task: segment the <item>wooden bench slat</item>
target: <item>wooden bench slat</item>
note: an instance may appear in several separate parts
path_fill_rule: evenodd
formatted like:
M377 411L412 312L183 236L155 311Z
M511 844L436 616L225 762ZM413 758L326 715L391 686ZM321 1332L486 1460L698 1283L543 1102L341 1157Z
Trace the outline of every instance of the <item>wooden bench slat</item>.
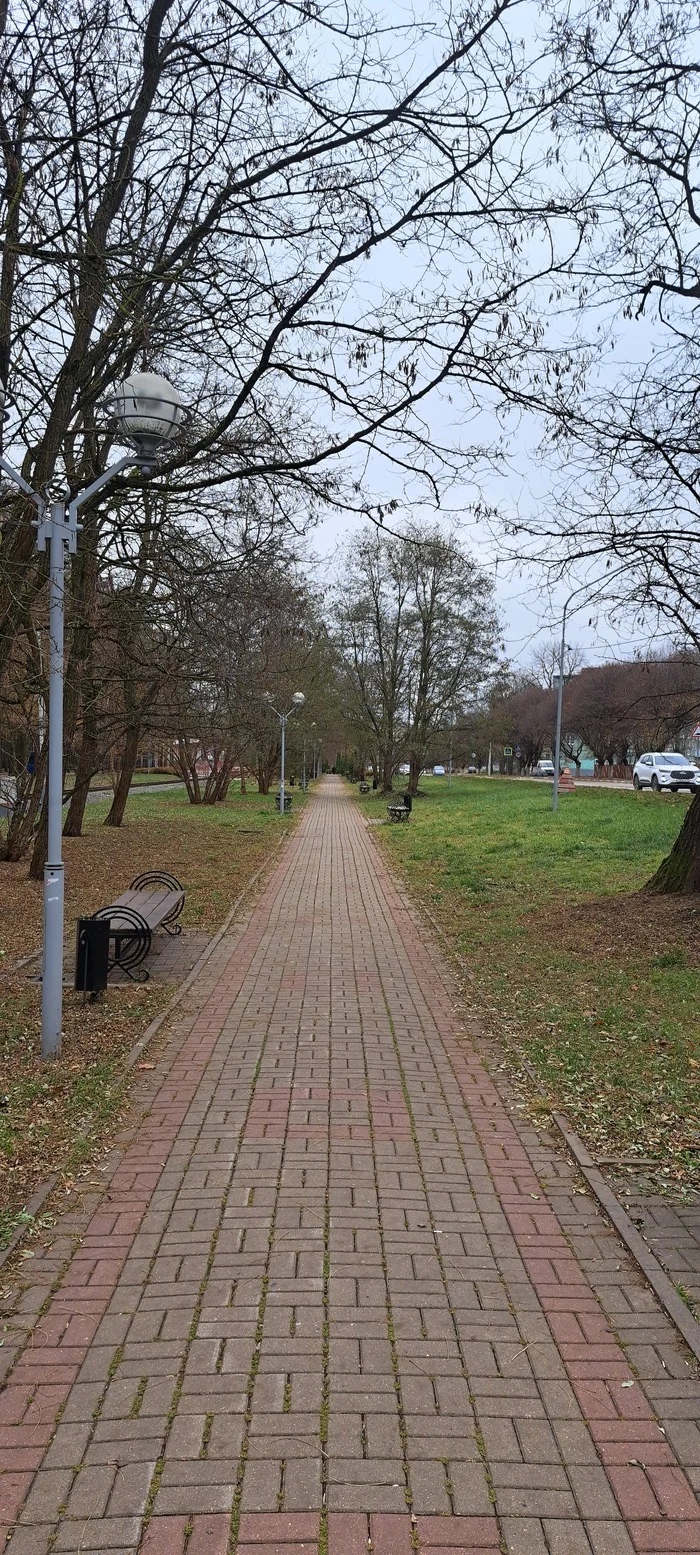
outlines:
M124 893L112 904L115 908L128 907L139 913L152 929L157 928L174 908L184 899L184 891L171 891L163 889L150 892L146 891L129 891ZM120 918L118 912L111 913L111 925L113 930L126 930L133 927L126 918Z

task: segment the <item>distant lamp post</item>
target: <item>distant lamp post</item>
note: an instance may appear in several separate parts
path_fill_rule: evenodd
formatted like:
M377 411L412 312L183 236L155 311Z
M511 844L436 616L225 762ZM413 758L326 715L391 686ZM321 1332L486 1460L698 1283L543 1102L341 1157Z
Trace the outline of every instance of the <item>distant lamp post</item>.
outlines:
M281 730L281 752L279 802L280 816L284 815L285 784L285 755L286 725L289 717L303 706L306 700L304 692L298 691L293 694L290 707L283 713L279 712L274 706L271 693L267 692L262 694L262 698L279 719Z
M49 550L49 713L47 798L48 816L48 845L44 876L43 961L42 980L42 1056L46 1059L59 1057L61 1044L64 924L64 868L62 856L65 552L76 553L79 511L105 484L134 464L147 476L153 473L158 453L172 440L185 414L179 395L166 379L151 373L133 373L114 392L108 404L116 420L117 441L130 445L134 452L119 459L85 489L68 499L49 502L32 488L9 462L0 456L0 469L37 506L37 544L40 551ZM4 411L6 396L0 389L0 410Z

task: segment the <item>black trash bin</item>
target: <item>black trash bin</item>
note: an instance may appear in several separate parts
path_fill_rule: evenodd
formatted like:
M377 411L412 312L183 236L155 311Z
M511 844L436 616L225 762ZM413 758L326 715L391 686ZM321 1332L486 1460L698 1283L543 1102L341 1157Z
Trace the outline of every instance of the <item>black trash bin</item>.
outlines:
M404 806L410 813L412 809L412 795L407 792L402 795L402 802Z
M77 921L76 944L75 975L74 987L77 991L90 992L93 998L106 990L108 976L110 931L111 927L109 919L89 918L82 918Z

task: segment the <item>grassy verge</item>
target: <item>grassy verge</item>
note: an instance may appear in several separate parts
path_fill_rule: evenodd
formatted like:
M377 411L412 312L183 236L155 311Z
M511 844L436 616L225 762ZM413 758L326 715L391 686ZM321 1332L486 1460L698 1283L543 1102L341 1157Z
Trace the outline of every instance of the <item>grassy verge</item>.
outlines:
M546 1087L551 1103L564 1109L597 1155L650 1157L671 1183L697 1180L700 1160L700 1028L697 1009L700 990L700 904L690 898L647 899L637 893L672 844L681 823L687 798L581 788L561 798L558 816L551 815L551 788L498 780L460 779L449 790L444 780L426 779L408 826L378 828L374 834L439 923L453 949L466 961L496 1015L496 1028L523 1050ZM382 816L383 804L374 797L359 801L370 815Z
M114 985L103 1003L83 1005L81 996L65 990L63 1052L58 1063L43 1065L40 1059L40 987L27 976L37 967L18 968L17 958L35 951L41 940L42 885L27 879L27 863L0 866L0 1105L0 1248L9 1238L27 1202L40 1183L60 1167L66 1183L98 1154L120 1119L128 1097L121 1071L126 1053L173 991L168 985ZM70 936L75 918L108 904L141 871L160 866L173 872L187 889L183 925L214 933L248 880L271 853L280 835L280 818L274 811L274 797L235 793L222 807L192 807L181 790L130 799L123 828L115 830L101 826L109 802L90 805L83 838L64 840L66 864L66 927Z

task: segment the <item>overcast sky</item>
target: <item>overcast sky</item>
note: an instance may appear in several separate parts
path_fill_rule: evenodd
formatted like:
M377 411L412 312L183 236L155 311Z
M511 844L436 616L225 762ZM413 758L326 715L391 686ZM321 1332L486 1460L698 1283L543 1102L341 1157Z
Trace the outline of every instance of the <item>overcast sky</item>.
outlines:
M544 427L532 417L509 429L507 458L498 469L482 468L476 476L450 488L440 515L423 503L425 486L416 505L385 462L361 466L363 496L372 504L394 496L402 506L389 522L400 522L401 512L459 526L461 541L482 563L494 579L506 653L513 661L526 666L537 645L560 633L562 605L582 577L576 575L550 594L538 569L518 573L505 562L505 547L488 524L475 522L470 510L480 499L498 509L506 519L537 512L539 505L553 506L559 472L544 464L540 448ZM644 652L653 636L653 623L641 627L638 622L611 619L605 609L586 607L584 594L580 608L571 612L567 640L583 649L588 664ZM503 433L503 423L486 404L476 418L458 384L450 383L449 397L434 395L424 412L437 444L465 447L498 443ZM323 584L335 570L341 575L339 547L362 526L360 519L332 514L311 535L311 545L319 561L318 576ZM642 362L654 349L647 318L620 325L609 363L601 367L602 374L610 384L626 361ZM535 34L541 31L538 6L526 0L515 10L516 28L525 37L527 54L536 54ZM543 313L549 338L571 339L573 314L554 319L546 303L549 281L543 290ZM354 306L361 301L361 288L383 285L382 265L396 266L397 255L389 252L359 278ZM411 7L402 0L385 0L380 14L398 24ZM611 322L593 308L589 329ZM455 291L460 291L459 276L455 274ZM410 267L408 255L398 263Z

